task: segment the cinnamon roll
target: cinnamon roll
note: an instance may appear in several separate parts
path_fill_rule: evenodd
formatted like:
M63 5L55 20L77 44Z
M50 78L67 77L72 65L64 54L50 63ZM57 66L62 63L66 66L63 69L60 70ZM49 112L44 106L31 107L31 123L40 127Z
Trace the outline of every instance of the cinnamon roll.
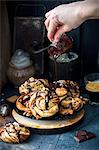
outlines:
M48 87L49 85L48 80L44 79L36 79L32 77L30 78L22 84L19 88L19 93L21 94L25 94L23 93L27 94L34 91L35 90L40 90L44 87Z
M30 116L28 117L32 116L31 109L30 111L29 105L30 95L28 94L24 94L26 95L21 95L17 100L16 102L16 106L19 110L23 111L23 115L28 116Z
M35 118L38 119L50 117L54 115L58 112L59 108L58 107L59 100L56 94L51 92L47 89L48 90L46 90L42 92L41 91L39 92L40 91L37 92L33 95L32 96L29 102L29 106L32 113Z
M82 101L81 98L75 98L69 97L65 99L60 102L59 113L62 115L69 115L69 114L71 115L75 112L73 111L78 111L81 107L82 109L82 107L84 103L83 99Z
M72 104L73 110L78 110L82 107L85 102L80 98L72 98Z
M30 132L27 128L20 125L16 122L12 123L9 123L5 125L5 126L0 129L0 140L1 140L8 143L20 143L24 141L30 136Z
M80 96L80 92L78 84L76 82L68 80L61 80L53 82L56 86L56 87L55 91L58 96L59 96L60 100L65 99L67 97L79 97Z

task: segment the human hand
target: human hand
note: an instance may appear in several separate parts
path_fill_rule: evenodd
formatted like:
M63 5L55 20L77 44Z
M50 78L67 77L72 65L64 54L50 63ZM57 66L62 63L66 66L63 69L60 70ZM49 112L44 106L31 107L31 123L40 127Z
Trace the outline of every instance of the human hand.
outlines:
M81 10L82 4L85 2L81 1L83 2L76 2L68 4L61 5L55 8L47 13L46 13L45 17L46 15L45 25L48 32L48 38L51 42L52 41L58 42L61 36L64 32L68 32L71 31L71 30L76 28L86 20L83 16L81 12Z

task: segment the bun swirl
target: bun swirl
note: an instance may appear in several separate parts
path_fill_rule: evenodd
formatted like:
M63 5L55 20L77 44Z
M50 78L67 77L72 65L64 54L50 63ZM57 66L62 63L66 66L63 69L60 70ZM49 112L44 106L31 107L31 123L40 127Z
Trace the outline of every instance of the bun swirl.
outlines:
M80 97L80 92L78 84L76 82L68 80L63 80L55 81L51 83L47 82L49 81L45 79L36 79L32 77L31 77L24 83L19 87L19 91L21 94L21 96L17 99L16 104L17 108L22 111L23 111L23 115L29 116L33 116L37 119L46 118L51 117L58 113L62 115L69 115L67 114L73 115L74 112L78 110L83 106L84 102Z
M20 143L24 141L30 136L30 132L27 128L20 125L16 122L12 123L9 123L4 126L0 131L0 140L1 140L8 143Z
M50 117L56 114L58 111L59 110L58 105L59 100L57 96L58 95L54 95L56 94L54 93L50 95L49 96L49 91L45 92L47 91L43 92L43 95L40 91L40 93L38 92L34 94L31 98L29 102L29 106L32 113L35 118L36 116L36 119L45 118Z

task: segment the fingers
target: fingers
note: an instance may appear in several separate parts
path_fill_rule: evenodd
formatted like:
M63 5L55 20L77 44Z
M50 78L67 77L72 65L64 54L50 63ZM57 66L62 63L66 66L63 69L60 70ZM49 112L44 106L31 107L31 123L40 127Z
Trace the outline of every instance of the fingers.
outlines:
M52 41L53 41L55 33L57 30L57 28L59 25L58 21L56 17L53 17L51 20L50 18L49 25L47 28L48 32L48 36L47 34L49 40Z
M52 10L47 13L45 14L47 15L45 15L47 19L45 21L45 25L48 32L48 36L47 34L49 40L52 42L54 40L56 42L58 42L61 36L64 32L67 32L71 30L70 27L69 27L65 24L61 23L58 19L57 14L56 16L56 11L55 10L57 9L54 9ZM58 8L59 10L59 7Z
M60 26L57 30L54 36L54 40L55 42L59 42L59 40L61 37L63 33L68 32L72 29L66 25L62 25L64 26Z
M54 9L51 10L45 14L46 19L47 18L53 13L54 15Z
M48 17L45 22L46 29L48 30L48 35L47 33L48 38L52 43L53 39L55 42L59 42L59 40L62 34L66 32L69 32L71 29L71 27L66 25L60 25L57 19L57 17L52 17L54 18Z
M46 19L45 22L46 29L48 30L50 19L51 21L52 17L55 17L55 13L53 8L52 10L51 10L45 14Z
M47 18L48 18L52 10L48 12L45 14L46 19Z
M45 22L46 29L48 30L49 25L50 21L50 17L46 19Z

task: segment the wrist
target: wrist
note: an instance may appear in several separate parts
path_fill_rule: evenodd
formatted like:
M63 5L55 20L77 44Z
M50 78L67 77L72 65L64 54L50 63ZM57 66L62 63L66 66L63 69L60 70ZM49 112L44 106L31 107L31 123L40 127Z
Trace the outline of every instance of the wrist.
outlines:
M91 19L98 19L99 17L99 0L87 0L80 2L82 3L81 10L81 15L82 19L86 21L86 20Z

